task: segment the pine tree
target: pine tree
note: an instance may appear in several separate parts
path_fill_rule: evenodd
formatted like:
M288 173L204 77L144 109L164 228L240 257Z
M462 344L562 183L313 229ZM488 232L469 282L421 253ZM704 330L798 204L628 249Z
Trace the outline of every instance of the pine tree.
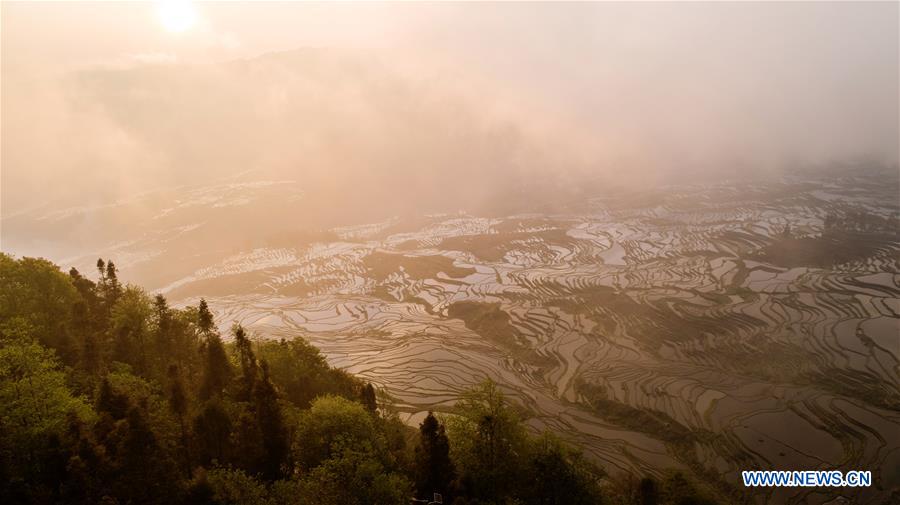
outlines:
M188 401L178 366L173 364L169 368L168 372L169 384L169 405L179 424L183 457L186 471L189 475L190 471L189 443L186 423L186 418L188 405Z
M59 503L93 503L100 500L100 489L114 479L114 470L109 459L110 455L102 445L97 444L90 432L90 426L73 414L69 415L66 437L70 449L66 478L59 483L61 499Z
M150 425L146 414L142 408L133 405L127 412L125 421L121 422L120 427L124 432L116 452L118 469L117 476L113 484L118 499L125 503L166 503L173 498L178 489L170 484L174 478L172 461L167 457Z
M154 297L153 304L153 315L156 322L153 335L154 341L155 366L161 371L166 369L165 366L168 356L175 354L173 334L173 320L171 310L168 306L167 301L163 295L158 294Z
M198 450L197 456L202 464L208 464L216 462L223 463L229 453L232 428L231 420L218 398L213 398L205 404L203 408L194 420L193 427Z
M76 336L79 337L80 343L78 366L90 375L95 376L100 370L102 366L102 357L100 351L100 341L97 337L106 331L107 321L101 312L100 300L97 294L97 284L81 275L77 269L73 267L69 272L70 277L81 298L73 305L72 312L73 319L72 326Z
M513 492L519 485L523 469L523 456L526 452L527 434L519 417L495 383L488 379L465 394L456 406L456 416L448 419L448 436L457 443L454 461L461 475L461 480L469 492L486 500L496 500Z
M213 332L213 317L208 308L207 302L201 298L198 310L198 326L202 335L207 336Z
M366 383L366 385L362 387L360 395L361 401L367 411L373 414L377 413L377 402L376 397L375 390L371 383Z
M570 449L552 434L546 433L536 440L533 440L527 457L528 463L524 470L527 478L525 487L518 492L530 498L532 503L538 503L548 505L591 505L599 502L600 496L593 474L593 469L590 464L584 461L579 453Z
M104 263L102 259L98 259L97 266L99 274L99 278L98 287L101 295L106 316L108 317L110 311L115 304L121 294L122 289L117 276L117 268L111 260Z
M187 399L178 366L173 364L168 368L169 388L169 405L174 414L180 419L186 415L187 409Z
M133 406L127 412L126 417L128 428L127 433L123 440L120 453L125 461L124 464L135 468L140 468L147 463L150 458L152 451L157 447L157 440L149 425L143 412L139 407Z
M245 400L249 400L253 393L257 377L257 362L252 348L252 344L242 326L238 324L232 327L232 331L235 341L235 346L238 354L241 367L243 388L240 399Z
M641 479L638 487L641 503L641 505L657 505L659 492L656 481L649 477L645 477Z
M114 296L111 298L116 299L121 292L121 286L118 280L117 275L117 268L111 260L108 260L106 264L106 279L110 293Z
M81 360L81 367L91 375L95 375L101 370L101 359L100 352L96 336L93 333L89 332L85 334L82 347Z
M232 372L225 348L219 336L215 334L210 334L204 346L205 362L203 373L203 379L200 391L200 397L205 400L220 394L227 385L231 378Z
M105 283L106 269L105 263L102 258L98 258L96 265L98 272L99 283L101 284Z
M138 375L143 375L151 371L152 361L148 352L148 343L151 339L151 322L153 314L152 304L144 291L137 287L129 286L121 295L117 295L117 301L112 309L110 317L110 325L111 333L115 338L113 348L113 356L116 361L130 364ZM158 376L164 377L164 368Z
M254 406L263 445L263 454L260 466L264 477L271 480L279 478L282 474L282 466L288 454L288 441L276 390L269 377L267 362L261 362L262 378L256 382L254 393Z
M104 377L101 382L97 396L96 408L100 412L104 412L108 414L116 420L125 418L130 406L130 402L127 396L114 390L108 379Z
M72 307L73 326L80 339L78 366L92 376L98 372L100 361L99 351L96 338L90 320L88 305L84 300L80 300Z
M197 318L197 325L200 331L203 342L201 349L204 358L203 375L200 390L200 398L206 400L221 393L231 379L232 372L230 363L223 343L215 330L213 317L205 301L201 298Z
M450 491L451 482L455 479L455 471L449 453L449 443L444 427L430 411L419 427L420 437L420 442L415 454L416 466L416 486L419 497L429 498L436 492L445 495Z
M154 309L157 325L158 338L163 341L160 343L166 345L170 344L167 339L172 328L172 316L166 299L162 294L157 294L154 298Z

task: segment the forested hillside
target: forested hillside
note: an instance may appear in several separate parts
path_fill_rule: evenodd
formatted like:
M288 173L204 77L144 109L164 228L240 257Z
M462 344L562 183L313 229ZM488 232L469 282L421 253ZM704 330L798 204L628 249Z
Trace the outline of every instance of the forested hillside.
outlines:
M173 309L162 295L152 296L138 287L121 285L113 261L97 261L97 283L73 269L66 274L47 260L2 255L0 264L0 503L66 504L404 504L442 494L445 503L482 504L702 503L691 484L675 473L660 483L650 479L601 480L602 471L550 434L535 436L522 423L522 412L506 401L496 385L488 380L466 394L451 413L427 416L417 431L401 423L391 409L389 398L377 395L373 386L328 365L320 353L299 335L292 340L257 340L238 325L223 339L203 299L196 308Z

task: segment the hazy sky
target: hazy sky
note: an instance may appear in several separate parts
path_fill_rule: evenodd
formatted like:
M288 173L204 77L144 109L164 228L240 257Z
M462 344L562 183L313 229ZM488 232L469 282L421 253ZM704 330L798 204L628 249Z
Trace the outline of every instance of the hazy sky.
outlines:
M471 184L452 188L485 198L508 177L579 178L627 178L640 184L686 170L729 175L743 171L785 169L799 163L866 158L896 164L898 157L898 3L468 3L464 4L296 3L194 3L192 20L165 18L158 3L2 3L2 207L5 215L50 200L64 204L95 203L161 186L202 181L248 171L305 181L324 193L354 182L389 197L402 182L428 196L430 190L446 195L449 182L466 176ZM263 54L305 48L316 50L259 58Z

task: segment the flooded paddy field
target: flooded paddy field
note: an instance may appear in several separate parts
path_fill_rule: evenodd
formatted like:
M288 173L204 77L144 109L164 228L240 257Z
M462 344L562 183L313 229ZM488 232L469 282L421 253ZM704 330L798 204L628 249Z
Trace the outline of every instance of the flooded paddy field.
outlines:
M205 296L224 328L239 321L264 339L304 335L335 365L369 380L388 393L403 418L415 425L427 410L448 412L462 390L489 376L513 397L534 429L551 429L578 446L611 473L626 471L656 474L673 467L689 473L724 497L747 498L739 473L745 469L816 469L873 470L873 488L757 490L754 503L826 503L842 494L860 503L881 503L900 487L900 240L897 227L896 182L860 177L838 181L782 181L777 183L672 187L640 198L590 198L571 204L567 213L482 216L463 214L422 216L330 230L325 239L239 251L167 285L163 291L183 305Z

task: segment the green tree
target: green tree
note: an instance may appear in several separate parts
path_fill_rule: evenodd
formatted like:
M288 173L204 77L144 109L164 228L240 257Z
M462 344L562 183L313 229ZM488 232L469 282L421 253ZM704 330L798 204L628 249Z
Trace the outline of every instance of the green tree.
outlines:
M231 443L230 438L232 430L232 424L231 419L218 397L214 397L206 402L193 421L193 430L197 447L197 456L202 464L208 465L212 463L224 463L231 449Z
M658 505L659 496L658 498L659 492L657 482L649 477L645 477L640 480L638 487L638 491L640 499L640 505Z
M105 273L102 277L103 283L102 287L104 292L104 297L109 305L111 307L115 305L119 297L122 293L122 287L118 279L118 271L112 260L107 260Z
M91 316L87 303L83 301L78 301L73 306L73 326L77 335L80 337L80 344L78 366L90 375L95 376L100 370L102 361L99 344L95 330L90 322Z
M59 438L68 428L70 415L83 422L90 422L97 416L82 398L73 395L66 382L66 375L53 352L34 342L16 342L4 343L0 348L0 465L4 470L7 482L35 479L39 480L49 472L56 476L52 456L59 451L53 446L59 443Z
M91 324L96 325L102 323L98 319L99 299L96 291L97 287L95 283L89 279L85 278L76 268L72 267L69 271L69 275L72 283L87 306L92 316Z
M301 503L313 503L319 505L404 505L409 503L409 498L412 492L412 486L405 477L397 473L388 471L380 461L370 453L364 450L356 450L349 446L345 446L305 475L301 481L299 495Z
M177 365L171 364L168 371L169 391L168 399L170 407L177 420L179 427L181 445L180 449L186 473L190 474L190 464L189 441L187 424L188 406L188 399L185 390L180 371Z
M451 444L451 455L459 474L466 495L486 500L496 500L506 496L511 496L524 471L523 465L527 449L527 437L518 415L506 401L504 396L493 381L486 380L462 396L455 409L455 415L446 420Z
M148 347L147 343L150 331L150 323L152 312L152 307L148 297L143 290L137 287L129 286L117 297L117 301L112 308L110 318L110 326L115 339L114 358L118 361L132 365L140 375L149 372L148 361Z
M127 412L131 405L128 396L115 390L110 382L109 377L105 376L101 381L97 395L97 401L96 406L98 411L109 415L116 420L125 418Z
M258 364L252 348L252 344L247 335L245 330L239 323L232 327L232 334L234 338L234 343L238 356L241 372L241 388L239 392L239 399L244 400L250 400L256 384L258 368Z
M234 505L261 505L274 504L270 499L265 485L255 478L238 469L227 469L221 468L208 471L205 477L212 494L212 503Z
M450 486L455 478L455 471L449 453L449 441L446 435L444 426L430 411L419 427L419 444L415 450L415 466L417 495L422 498L430 498L435 491L449 497Z
M199 323L204 340L201 350L204 360L202 383L200 390L200 398L205 400L220 394L230 381L232 374L231 364L223 344L219 335L208 329L203 331L202 310L198 316L202 319Z
M172 309L169 308L166 298L161 293L154 296L152 304L152 331L153 341L152 350L153 358L152 363L156 370L167 371L172 357L172 352L176 342L174 337L175 327L175 323Z
M60 478L57 483L60 491L60 503L86 505L100 502L102 496L110 494L110 486L116 477L116 471L110 459L110 454L105 447L97 443L91 432L91 426L74 415L70 414L67 432L63 439L67 459L64 477Z
M173 463L160 445L157 437L147 419L146 413L139 406L132 406L128 411L125 419L117 423L117 436L112 438L118 443L114 449L116 469L116 477L113 487L116 496L124 503L169 503L179 494L178 481L173 471Z
M538 505L589 505L600 503L601 499L597 470L582 458L581 454L568 448L556 436L546 433L532 442L532 447L528 456L527 479L522 487L527 503Z
M372 414L377 414L377 403L375 390L371 383L367 382L361 389L360 400L364 407Z
M96 284L85 278L73 267L69 272L69 276L73 285L79 293L80 299L74 302L72 308L72 336L77 339L79 347L79 355L78 364L79 368L91 376L98 375L102 366L102 357L100 353L100 336L106 332L106 319L100 314L100 302L96 292Z
M32 334L45 346L56 350L58 356L67 364L76 364L78 356L77 349L71 339L70 331L73 305L81 299L69 276L60 271L56 265L44 259L24 258L17 260L4 253L0 253L0 321L7 321L16 318L22 318L32 329Z
M331 394L355 400L359 381L342 370L330 368L318 349L308 343L301 336L291 340L271 341L260 342L257 347L258 358L267 362L269 366L269 374L273 383L277 384L284 398L297 407L307 409L316 397Z
M228 461L232 466L242 469L252 475L260 475L264 471L265 451L262 433L258 417L251 404L247 402L235 402L233 405L236 419L231 438L232 448L232 454Z
M668 505L714 505L715 502L707 497L697 489L693 482L688 479L680 472L672 472L666 476L660 487L660 503Z
M25 343L36 342L35 329L33 325L25 318L20 316L16 316L4 320L0 320L0 345L15 343Z
M383 440L376 429L375 421L360 404L340 397L328 395L315 400L308 411L303 412L296 429L296 438L295 457L302 470L312 469L347 447L373 452L383 446Z
M282 468L286 461L289 449L289 444L276 391L270 380L267 365L265 361L261 362L262 378L256 382L254 393L254 405L263 445L263 452L261 464L262 476L270 480L278 479L282 474Z
M198 325L201 332L204 336L208 336L215 331L214 326L214 321L212 313L209 310L208 305L205 299L201 298L198 309Z
M77 414L80 419L87 420L95 415L89 405L83 399L72 394L66 383L66 375L53 352L34 342L13 342L0 346L0 419L5 430L0 430L0 436L25 437L18 440L22 442L29 438L39 438L50 432L59 433L66 425L69 412Z

